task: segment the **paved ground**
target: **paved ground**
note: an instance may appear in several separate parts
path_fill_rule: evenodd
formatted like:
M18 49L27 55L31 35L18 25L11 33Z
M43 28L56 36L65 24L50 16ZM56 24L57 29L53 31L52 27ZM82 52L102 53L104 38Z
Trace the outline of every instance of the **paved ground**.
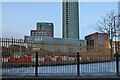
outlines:
M6 76L2 77L2 80L120 80L120 76L113 76L107 75L109 76L37 76L39 77L31 76L23 76L25 77L17 76Z

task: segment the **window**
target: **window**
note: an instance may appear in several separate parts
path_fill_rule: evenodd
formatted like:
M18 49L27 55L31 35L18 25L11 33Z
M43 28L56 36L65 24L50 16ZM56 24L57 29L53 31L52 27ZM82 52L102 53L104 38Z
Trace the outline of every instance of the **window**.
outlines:
M67 29L66 30L67 35L68 33L68 27L66 27Z
M66 11L68 11L68 8L66 8Z
M66 37L68 38L68 34Z
M38 37L40 34L37 34Z
M43 36L46 36L44 33Z
M68 21L66 21L66 25L68 25Z
M66 20L67 24L68 22L68 17Z
M68 26L68 23L66 23L66 26Z
M66 6L68 6L68 2L66 2Z
M32 33L32 37L34 34L35 33Z

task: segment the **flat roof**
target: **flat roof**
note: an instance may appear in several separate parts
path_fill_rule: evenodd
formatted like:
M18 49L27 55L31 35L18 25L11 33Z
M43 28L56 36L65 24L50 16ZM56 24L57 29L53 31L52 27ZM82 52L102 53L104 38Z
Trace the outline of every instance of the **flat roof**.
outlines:
M46 37L32 36L25 36L24 40L25 39L26 40L39 41L44 41L55 42L59 42L62 43L60 42L65 43L76 43L85 44L85 40L77 39L70 39L60 38Z

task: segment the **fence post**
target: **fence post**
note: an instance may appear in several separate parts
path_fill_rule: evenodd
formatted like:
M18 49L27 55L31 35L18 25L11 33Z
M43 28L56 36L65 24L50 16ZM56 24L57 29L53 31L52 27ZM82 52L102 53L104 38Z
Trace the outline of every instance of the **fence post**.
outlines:
M35 76L38 76L38 52L36 52L36 57L35 68Z
M119 75L119 55L120 54L116 53L116 73L118 77Z
M80 76L80 71L79 73L80 69L79 64L80 66L79 57L79 52L77 52L77 76Z

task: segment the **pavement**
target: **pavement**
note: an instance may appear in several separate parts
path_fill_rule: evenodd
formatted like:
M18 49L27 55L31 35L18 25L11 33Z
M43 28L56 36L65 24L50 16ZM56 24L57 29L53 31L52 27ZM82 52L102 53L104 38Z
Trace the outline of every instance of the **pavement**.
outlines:
M97 75L99 76L92 76L94 75L90 76L92 75L82 76L76 76L78 75L74 76L68 76L70 75L66 76L42 76L38 75L40 76L35 77L37 76L4 76L3 75L2 80L120 80L120 76L114 75L103 76Z

